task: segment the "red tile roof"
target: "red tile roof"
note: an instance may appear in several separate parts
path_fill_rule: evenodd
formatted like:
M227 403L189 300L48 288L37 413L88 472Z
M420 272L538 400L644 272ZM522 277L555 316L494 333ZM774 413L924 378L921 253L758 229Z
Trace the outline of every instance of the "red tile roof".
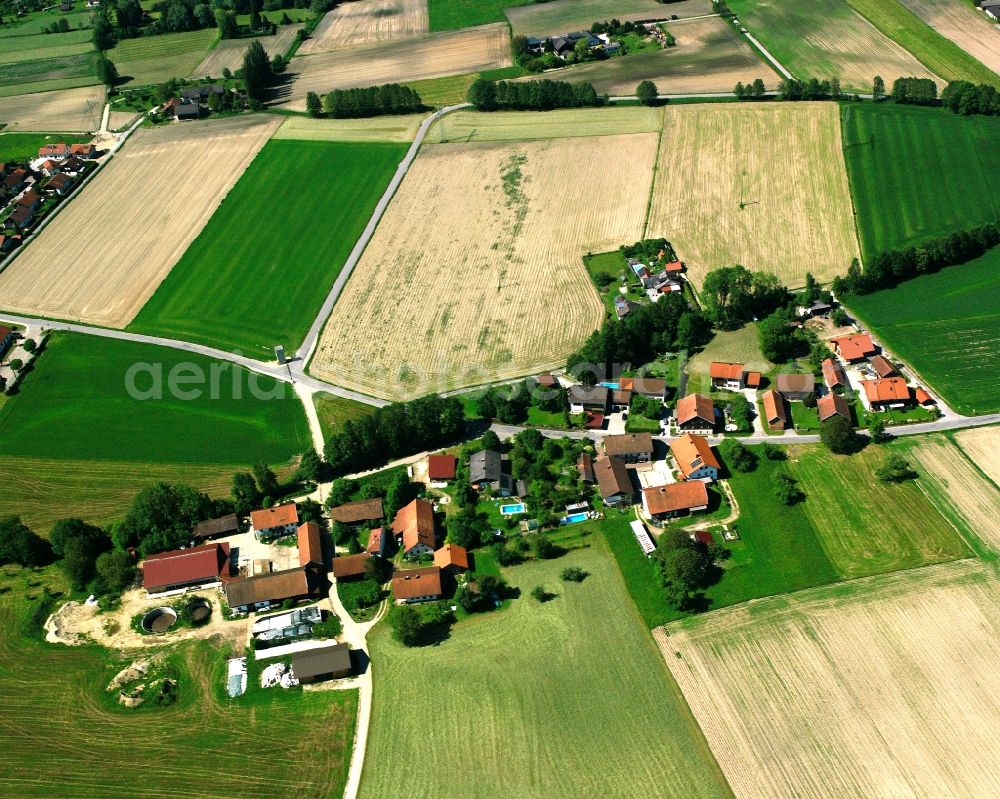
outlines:
M903 377L892 377L860 381L869 403L904 402L910 400L910 389Z
M684 424L697 418L703 420L710 426L714 426L715 420L714 405L709 398L699 394L690 394L678 400L676 408L676 416L678 424Z
M708 502L707 486L703 481L694 480L643 489L643 498L646 506L652 515L676 512L706 506Z
M687 433L670 442L670 449L682 473L686 477L704 466L713 467L717 469L721 468L719 463L710 446L707 439L703 436Z
M711 379L741 380L744 370L744 364L740 363L720 362L710 362L710 375Z
M915 388L914 396L917 402L922 405L935 403L934 399L927 391L920 387ZM0 341L3 337L2 331L0 331Z
M788 418L784 398L774 390L770 390L763 394L762 400L765 417L769 424L774 424L779 422L783 425L788 425Z
M399 571L392 581L392 588L394 595L397 600L413 599L426 596L440 596L442 592L441 571L439 567L434 566L424 568Z
M391 527L394 534L403 538L403 551L408 552L419 544L423 544L432 549L435 545L435 534L432 502L421 499L415 499L396 514Z
M848 381L842 365L837 361L831 358L827 358L822 363L822 370L824 381L828 387L833 388L839 386L846 386Z
M304 566L311 562L319 564L323 564L323 558L321 540L321 533L319 525L313 522L307 522L300 525L297 531L297 540L300 564Z
M851 418L849 405L845 398L833 393L831 393L817 399L817 408L819 421L821 422L835 415L839 415L849 420Z
M152 592L168 589L172 586L190 584L197 582L209 582L215 579L228 579L230 575L229 564L230 547L228 543L214 543L182 550L175 550L148 556L143 565L143 585L146 590Z
M335 577L340 578L361 576L365 574L365 567L370 557L369 552L357 553L359 554L335 557L332 562L333 572Z
M603 414L588 414L586 419L585 426L588 429L601 429L604 423L605 417Z
M251 513L251 522L254 529L258 531L298 523L299 517L296 504L294 502L268 508L256 510Z
M664 268L667 273L678 273L684 270L683 263L680 261L673 261L667 263Z
M384 550L383 538L384 532L384 527L379 527L371 530L366 549L369 554L381 555Z
M762 377L761 373L756 371L748 371L745 376L744 383L746 387L755 389L759 387Z
M449 480L455 478L456 472L457 458L452 455L431 455L428 459L428 477L432 480Z
M449 543L446 543L442 548L437 550L434 554L434 565L442 569L450 567L455 567L467 570L469 569L469 562L467 550L460 546Z
M897 370L889 360L882 355L873 355L870 359L871 366L879 377L886 378L897 374Z
M842 356L849 361L859 360L874 354L876 350L871 338L868 334L860 333L832 339L833 342Z

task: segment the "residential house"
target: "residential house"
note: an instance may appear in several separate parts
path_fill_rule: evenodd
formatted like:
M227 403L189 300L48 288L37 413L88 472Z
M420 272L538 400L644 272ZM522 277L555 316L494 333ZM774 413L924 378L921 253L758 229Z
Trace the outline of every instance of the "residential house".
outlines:
M684 265L681 261L675 260L665 264L664 269L668 275L676 276L681 274L685 269Z
M568 398L571 414L579 414L590 412L605 414L608 410L610 391L609 387L597 385L593 386L579 385L573 385L568 388Z
M220 84L215 84L210 86L204 85L188 87L182 89L180 95L182 102L196 103L200 102L203 103L207 101L211 95L220 96L225 95L225 87Z
M644 514L653 521L660 522L684 514L707 510L708 506L708 496L706 484L700 481L690 481L642 489L642 505Z
M588 486L592 486L596 480L593 463L593 458L591 454L585 452L580 454L576 464L579 476L582 482Z
M366 552L370 555L384 557L386 553L388 537L383 526L371 530L369 536L366 548Z
M762 401L764 416L770 430L774 431L787 429L789 423L789 412L784 398L781 394L774 390L769 390L763 394Z
M28 179L29 173L24 169L19 167L10 171L5 177L3 182L3 186L6 193L11 196L19 192Z
M41 205L45 197L32 186L22 194L18 199L16 204L18 208L25 208L32 212L36 211Z
M503 496L509 496L514 490L513 480L510 474L506 469L506 464L501 454L492 450L483 450L470 456L469 465L469 481L471 486L477 490L481 491L489 489Z
M272 605L291 600L299 600L318 596L323 586L323 579L320 568L315 564L309 564L298 568L234 580L225 584L226 601L232 611L240 613L269 609Z
M608 435L603 440L603 448L606 456L619 459L627 463L648 462L652 457L654 449L651 433L628 433L619 435Z
M640 307L640 303L627 299L623 294L615 294L614 301L615 311L618 319L622 319L636 309Z
M30 225L34 216L34 212L27 207L17 206L14 210L8 217L6 221L10 223L19 229L24 229Z
M632 504L635 497L635 492L625 462L615 457L600 457L594 463L594 470L601 496L607 505L612 506Z
M526 37L526 48L528 52L538 56L543 52L544 46L544 41L536 37Z
M59 196L64 196L75 184L75 179L71 176L67 174L58 174L49 179L43 188L47 192L53 193Z
M468 553L466 549L460 546L450 543L446 543L443 547L434 552L434 565L441 569L442 572L455 574L455 573L468 571L470 567L470 563Z
M84 170L85 164L79 157L71 156L60 163L60 172L76 176Z
M10 328L6 326L0 326L0 356L1 358L12 345L14 341L15 335L14 331ZM6 237L0 237L1 238L8 238Z
M563 36L557 36L550 40L553 51L556 55L562 58L568 53L573 51L573 43Z
M433 482L448 482L455 479L457 466L457 458L452 455L431 455L428 459L428 479Z
M620 384L618 389L611 389L611 403L613 411L620 411L627 410L630 406L633 394L631 386L626 388Z
M898 373L894 365L882 354L872 356L869 360L871 366L879 378L887 378L897 375Z
M321 530L320 526L314 522L307 522L300 525L297 531L297 544L300 566L306 566L310 564L324 565L325 561L323 554Z
M676 438L670 442L670 449L675 461L685 480L708 482L713 482L718 479L719 473L721 467L706 438L700 435L687 433Z
M352 667L349 647L342 643L332 643L326 646L299 651L293 654L291 658L291 666L292 672L300 684L309 684L326 680L343 678L349 676L352 671Z
M65 143L55 143L42 146L38 149L38 158L56 159L57 160L65 158L71 155L70 147Z
M198 103L192 102L182 102L174 106L174 115L177 120L182 121L198 119L202 116L202 108Z
M366 568L371 556L367 551L357 554L334 557L332 561L332 570L335 578L339 581L346 581L366 577Z
M296 533L300 522L297 505L293 502L263 509L255 510L251 513L251 525L258 539L265 541Z
M216 518L202 521L195 525L192 535L195 540L203 541L222 536L234 535L240 532L240 526L239 519L235 513Z
M857 363L865 360L872 355L876 354L877 350L869 334L859 333L833 339L832 342L841 358L849 363Z
M677 401L675 413L677 427L682 431L712 433L716 424L716 411L712 402L709 398L699 394L690 394Z
M832 391L836 388L846 388L848 385L848 381L845 371L839 361L831 358L828 358L822 361L822 371L825 384Z
M442 577L440 568L436 566L398 571L392 580L392 589L397 605L412 604L440 599L442 595Z
M547 372L536 376L534 379L538 386L544 389L549 389L558 388L560 384L557 378L552 374Z
M880 410L904 408L913 404L914 400L911 395L910 388L901 376L860 381L868 404L873 410Z
M97 157L98 149L93 143L81 143L79 144L72 144L70 147L70 155L78 158L87 159L93 159Z
M214 543L187 549L169 551L148 556L142 565L143 577L143 586L149 595L188 588L199 588L221 584L231 577L230 562L230 546L226 543Z
M382 499L378 498L351 502L331 508L330 515L333 521L356 529L363 526L378 522L383 519L384 512Z
M411 558L433 553L436 543L435 529L432 503L423 499L415 499L396 514L391 526L394 535L401 539L404 556Z
M742 363L716 362L710 362L710 376L713 388L734 391L740 391L746 388L755 389L759 387L761 379L761 373L757 371L748 371Z
M849 404L843 396L831 393L817 399L817 404L818 418L821 423L834 416L840 416L849 421L851 420L851 413Z
M811 374L783 374L776 375L775 382L775 388L787 401L803 401L815 392L815 377Z
M61 171L60 167L60 163L50 159L47 159L40 165L39 170L46 176L52 177Z
M619 385L620 389L626 389L632 391L633 395L640 395L661 401L665 400L666 394L666 383L663 379L647 377L622 377L619 381Z

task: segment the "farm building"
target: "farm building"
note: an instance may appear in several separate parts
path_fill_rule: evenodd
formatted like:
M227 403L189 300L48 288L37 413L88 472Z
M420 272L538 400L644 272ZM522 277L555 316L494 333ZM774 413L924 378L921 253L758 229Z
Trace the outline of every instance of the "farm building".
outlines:
M645 515L655 521L661 521L687 513L692 513L706 510L708 506L708 496L706 484L697 480L646 488L642 492L642 504Z
M655 551L656 545L652 539L644 523L638 519L630 522L631 529L644 554L648 557Z
M385 527L379 527L371 530L366 548L366 552L370 555L385 556L387 541L389 536L385 534Z
M14 332L11 328L4 326L0 326L0 356L2 356L10 347L13 343L14 339Z
M711 433L715 428L716 411L711 399L699 394L690 394L678 400L675 413L677 426L681 431Z
M384 511L381 498L372 499L350 502L330 509L330 517L334 521L354 528L382 520Z
M67 157L71 154L69 145L62 143L55 143L42 146L38 151L38 157L43 158L59 160Z
M501 454L492 450L484 450L470 455L469 464L469 481L471 486L477 490L491 490L503 496L509 496L514 490L513 478L505 468L506 464Z
M412 604L440 599L442 592L441 569L436 566L422 568L400 571L392 578L392 589L396 604Z
M321 531L319 525L313 522L307 522L300 525L297 531L297 541L300 566L304 566L313 563L323 566L324 562L321 537Z
M627 463L648 462L652 457L654 449L651 433L635 433L631 434L609 435L602 440L605 456L617 458Z
M842 388L847 386L848 382L846 374L840 362L831 358L828 358L822 361L822 371L825 385L831 390L840 387Z
M469 557L466 549L460 546L448 543L434 553L434 565L440 568L444 572L450 572L454 573L468 571L470 567Z
M917 387L914 392L914 398L917 403L922 406L926 406L936 404L935 400L926 390L921 387ZM0 353L2 353L2 348L0 348Z
M338 581L355 579L364 577L366 574L366 567L371 555L367 552L363 552L357 554L334 557L332 563L332 570L335 577Z
M879 378L886 378L899 374L894 365L882 354L872 356L869 360L870 365Z
M75 180L72 176L65 174L56 174L43 187L46 192L60 196L64 196L75 184Z
M609 404L610 390L607 386L596 386L574 385L568 388L568 399L570 407L570 413L581 414L586 412L607 413Z
M350 676L352 670L350 650L347 645L340 643L333 643L327 646L310 649L294 653L291 660L292 672L300 683L306 684Z
M851 417L850 407L846 399L839 395L831 393L817 399L818 420L822 422L834 416L840 416L850 421Z
M860 381L868 405L874 410L883 410L891 408L902 408L913 404L910 389L905 380L901 376Z
M859 333L837 338L831 340L840 356L848 363L855 363L863 361L877 352L876 348L871 338L868 334Z
M318 567L314 563L303 567L230 581L225 586L227 604L235 612L246 612L269 609L272 605L289 600L304 599L318 595L322 586L322 576Z
M593 485L596 480L594 470L592 454L585 452L581 453L577 461L577 471L582 482L586 485Z
M545 389L549 389L558 388L560 385L558 380L554 375L548 372L537 375L534 379L538 386Z
M98 151L96 146L92 143L78 143L70 145L70 156L74 156L78 158L89 159L95 159Z
M787 429L789 420L788 411L784 397L775 390L769 390L763 394L762 401L764 416L770 430L774 431Z
M207 540L215 537L233 535L240 532L240 524L236 513L230 514L214 519L202 521L195 525L192 535L195 540Z
M264 541L293 534L298 531L299 519L297 506L294 502L263 509L255 510L251 513L251 524L258 539Z
M457 459L454 455L431 455L428 459L428 479L435 482L447 482L454 479L456 475Z
M748 388L755 389L759 387L762 373L755 371L747 371L743 363L711 362L709 372L713 388L734 391L738 391Z
M776 375L775 382L775 388L787 401L803 401L815 392L815 377L811 374L794 374L784 373Z
M230 579L230 546L226 543L214 543L182 550L175 550L148 556L142 566L143 576L143 587L149 594L153 594L182 589L216 585Z
M687 433L671 441L670 449L679 469L686 480L695 481L712 482L718 479L719 471L721 467L706 438L700 435Z
M635 493L625 462L615 457L601 457L594 464L594 469L601 496L605 503L612 506L626 504L630 504L634 501Z
M417 557L422 554L432 554L435 548L435 528L432 502L421 499L415 499L396 514L391 527L394 535L401 539L403 552L406 557Z

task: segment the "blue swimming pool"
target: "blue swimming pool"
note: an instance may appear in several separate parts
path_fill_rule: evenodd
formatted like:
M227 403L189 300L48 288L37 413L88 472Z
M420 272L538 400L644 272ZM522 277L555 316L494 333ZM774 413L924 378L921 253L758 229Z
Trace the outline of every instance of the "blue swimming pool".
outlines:
M526 512L526 505L523 503L503 505L500 508L501 514L505 516L520 514Z
M569 524L576 523L584 521L588 519L588 513L575 513L565 517L561 520L561 524Z
M615 390L619 389L620 385L618 382L602 382L598 384L603 387L609 388Z

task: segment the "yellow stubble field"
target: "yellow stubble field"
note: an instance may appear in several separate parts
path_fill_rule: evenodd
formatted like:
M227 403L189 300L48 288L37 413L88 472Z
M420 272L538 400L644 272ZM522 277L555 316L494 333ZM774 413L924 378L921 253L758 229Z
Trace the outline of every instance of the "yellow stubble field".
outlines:
M804 799L985 797L1000 795L1000 773L993 767L1000 755L1000 582L990 568L975 560L965 560L760 600L658 628L654 635L737 798L744 799Z
M391 400L523 375L561 363L601 322L605 312L580 259L587 251L603 252L639 238L651 181L657 141L656 133L519 142L425 145L388 210L325 327L311 366L314 375Z
M355 45L417 37L429 31L427 0L358 0L354 2L342 3L326 13L309 38L299 47L298 54L303 55L325 52Z
M4 97L0 97L0 122L5 123L5 132L32 131L87 132L99 130L105 98L104 86L87 86L85 87Z

